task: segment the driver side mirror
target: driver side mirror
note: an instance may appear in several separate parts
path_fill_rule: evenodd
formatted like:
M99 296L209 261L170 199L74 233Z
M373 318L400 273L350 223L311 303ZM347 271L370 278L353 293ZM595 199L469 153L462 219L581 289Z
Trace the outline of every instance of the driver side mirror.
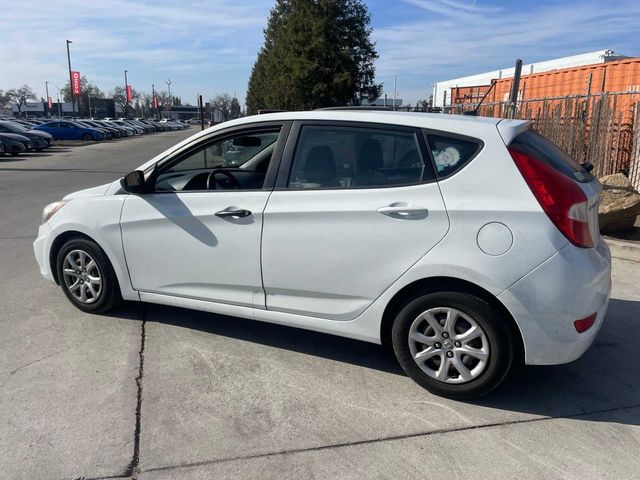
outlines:
M145 181L143 172L139 170L136 170L129 173L124 177L120 181L122 187L127 193L138 194L145 193L149 191L148 185Z

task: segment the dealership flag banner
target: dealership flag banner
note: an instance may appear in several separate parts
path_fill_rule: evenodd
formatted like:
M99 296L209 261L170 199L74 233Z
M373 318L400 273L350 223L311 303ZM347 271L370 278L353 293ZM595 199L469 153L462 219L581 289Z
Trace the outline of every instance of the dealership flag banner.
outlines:
M49 95L48 100L48 108L51 109L52 107L52 99Z
M157 109L158 107L158 100L156 95L153 95L153 108Z
M127 85L126 88L126 98L127 102L131 102L132 100L132 87L131 85Z
M71 71L72 77L72 94L75 95L80 95L81 93L81 76L80 72L76 71Z

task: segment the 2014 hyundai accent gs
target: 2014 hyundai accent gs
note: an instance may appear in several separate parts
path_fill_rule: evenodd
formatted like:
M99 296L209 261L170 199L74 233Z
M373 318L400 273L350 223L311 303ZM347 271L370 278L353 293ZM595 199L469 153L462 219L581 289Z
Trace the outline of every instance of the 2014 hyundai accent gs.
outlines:
M601 185L587 170L529 127L528 121L412 113L325 110L268 114L234 120L200 132L154 158L116 182L71 194L45 208L34 250L42 275L58 283L69 300L84 312L105 312L123 299L178 306L304 328L371 342L390 344L407 375L433 393L456 398L479 396L497 387L518 361L533 365L562 364L576 359L591 345L604 319L610 292L610 252L599 234L597 212Z

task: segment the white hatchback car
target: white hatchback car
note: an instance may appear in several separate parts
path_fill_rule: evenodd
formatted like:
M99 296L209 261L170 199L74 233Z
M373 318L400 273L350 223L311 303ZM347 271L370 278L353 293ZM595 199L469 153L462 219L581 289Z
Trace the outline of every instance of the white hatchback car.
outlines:
M45 208L34 250L43 276L59 284L72 304L87 312L105 312L123 299L172 305L299 327L376 343L389 343L407 374L422 386L437 394L458 398L477 396L494 389L518 361L533 365L562 364L576 359L590 346L604 319L610 292L610 252L599 234L597 212L601 184L584 168L532 129L527 121L458 116L369 111L318 111L269 114L242 118L202 131L155 157L119 181L71 194Z

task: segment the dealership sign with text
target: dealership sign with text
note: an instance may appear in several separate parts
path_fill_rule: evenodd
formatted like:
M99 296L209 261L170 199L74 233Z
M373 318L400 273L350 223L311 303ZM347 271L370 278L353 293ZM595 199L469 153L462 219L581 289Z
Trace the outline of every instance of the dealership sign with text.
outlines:
M81 77L80 72L76 71L72 71L71 73L72 79L72 94L75 95L80 95L81 93Z

